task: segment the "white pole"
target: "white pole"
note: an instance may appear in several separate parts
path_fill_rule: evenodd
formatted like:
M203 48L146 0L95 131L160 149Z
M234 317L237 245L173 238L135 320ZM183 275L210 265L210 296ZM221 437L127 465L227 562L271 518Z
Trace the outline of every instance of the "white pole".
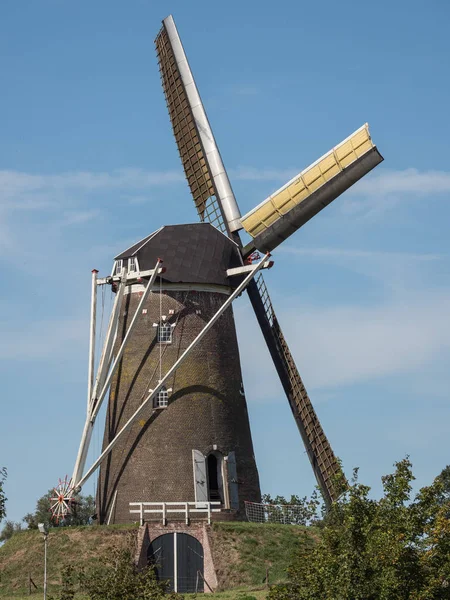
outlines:
M91 299L90 326L89 352L88 375L87 411L88 415L90 411L90 406L94 381L94 371L95 349L96 319L97 288L97 278L98 270L94 269L92 272Z
M110 509L109 516L107 521L107 525L111 525L110 524L112 517L113 511L114 509L118 491L117 488L114 494L113 501Z
M75 487L78 491L98 467L107 455L108 455L124 433L129 429L147 406L153 399L171 376L184 361L193 349L213 326L220 317L229 307L235 298L241 294L251 280L264 265L268 260L270 254L266 254L264 258L257 264L254 267L244 280L228 298L216 313L179 358L160 381L153 391L150 393L140 406L125 424L82 478L76 483Z
M149 281L134 315L130 325L119 350L112 368L104 384L100 394L97 399L95 395L102 377L101 369L106 369L109 365L110 361L106 360L106 353L110 347L109 353L112 357L112 342L114 338L113 332L115 331L121 306L121 300L123 296L125 285L124 281L120 284L123 289L119 288L115 301L102 356L101 363L91 403L91 410L87 417L83 431L79 452L73 474L72 482L76 482L81 477L85 464L94 425L96 417L99 411L111 380L123 354L124 349L131 332L134 327L143 305L152 289L157 275L166 271L158 266L163 262L158 259Z
M156 277L159 272L164 272L164 270L159 268L162 261L158 258L155 268L147 285L143 293L137 308L127 331L124 337L121 345L118 351L111 369L106 379L100 394L95 400L97 405L93 406L91 417L91 422L95 419L113 376L122 357L126 345L133 330L144 305L153 287Z
M47 542L48 534L44 534L44 600L47 600Z
M111 315L107 333L98 370L96 381L92 395L89 411L85 423L76 460L72 477L72 483L76 482L82 474L86 460L88 450L92 433L93 427L91 423L91 414L93 402L98 385L99 380L102 374L101 371L105 368L106 358L110 354L112 341L114 337L114 332L117 325L118 317L125 286L125 281L122 281L119 286L114 303Z
M98 368L97 375L91 399L91 409L95 400L98 390L102 389L105 378L109 369L112 358L113 343L115 338L115 334L119 317L123 297L126 285L126 275L123 275L117 291L110 319L103 349Z
M175 530L174 535L174 592L177 593L178 589L178 570L177 566L178 562L177 551L177 533Z

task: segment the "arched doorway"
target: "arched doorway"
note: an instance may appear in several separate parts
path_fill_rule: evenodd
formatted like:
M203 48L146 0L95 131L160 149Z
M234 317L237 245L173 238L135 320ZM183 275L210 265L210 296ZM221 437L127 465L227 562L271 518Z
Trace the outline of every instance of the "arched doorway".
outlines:
M169 590L181 593L204 592L203 580L204 570L203 548L201 543L190 534L176 532L160 536L150 543L147 553L148 565L154 565L157 579L169 582Z

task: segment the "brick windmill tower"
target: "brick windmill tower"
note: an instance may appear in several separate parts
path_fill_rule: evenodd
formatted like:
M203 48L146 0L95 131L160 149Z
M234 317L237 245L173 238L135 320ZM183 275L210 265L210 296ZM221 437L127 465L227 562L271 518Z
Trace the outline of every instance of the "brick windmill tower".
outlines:
M325 502L329 505L339 493L335 481L341 470L304 386L277 319L261 271L271 266L269 253L305 223L383 160L372 141L367 123L279 189L249 213L242 217L172 17L166 18L156 40L161 77L174 134L200 223L165 226L116 256L111 276L101 279L93 271L90 358L87 416L72 481L76 490L100 467L97 506L100 523L121 523L137 520L131 502L164 503L163 511L175 511L174 504L186 506L180 518L194 517L196 511L232 511L237 518L244 518L243 501L259 502L260 490L250 430L232 307L233 300L246 290L288 400ZM115 299L95 378L94 357L96 289L100 285L113 285ZM102 453L85 473L85 462L94 423L102 402L109 395ZM148 508L148 517L160 508ZM250 241L244 246L241 233Z

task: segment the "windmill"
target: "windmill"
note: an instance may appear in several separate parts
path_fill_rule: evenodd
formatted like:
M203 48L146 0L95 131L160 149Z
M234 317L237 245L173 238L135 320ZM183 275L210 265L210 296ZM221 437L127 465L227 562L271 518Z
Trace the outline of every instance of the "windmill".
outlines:
M342 478L341 469L310 400L276 316L261 271L272 266L270 252L384 159L372 141L367 123L242 217L173 20L171 15L165 19L155 42L164 92L176 142L199 219L197 224L164 226L116 256L111 276L101 279L93 272L88 396L86 421L72 479L73 489L77 491L100 466L97 506L101 522L127 522L138 511L141 519L157 511L180 513L182 504L185 520L196 511L232 511L242 518L244 501L260 501L260 489L251 436L231 302L246 290L302 438L310 463L327 505L333 502L340 491L336 482ZM116 296L95 378L94 367L97 286L111 284ZM96 417L109 391L109 397L102 453L84 473L88 447ZM239 235L243 229L251 239L245 246Z

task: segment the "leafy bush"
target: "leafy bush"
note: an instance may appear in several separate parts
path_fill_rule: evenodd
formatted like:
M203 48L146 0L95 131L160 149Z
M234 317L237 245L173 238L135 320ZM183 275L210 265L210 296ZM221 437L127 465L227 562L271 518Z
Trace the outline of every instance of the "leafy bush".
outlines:
M359 483L356 470L346 492L331 508L323 523L322 534L313 551L300 548L289 570L289 583L273 587L269 594L269 600L439 600L450 599L450 500L444 472L428 487L423 487L415 497L411 498L413 475L411 462L407 458L395 464L395 472L382 478L384 494L380 501L369 497L370 488Z
M23 530L22 525L19 523L7 520L4 525L2 530L0 533L0 542L5 541L11 538L14 534Z
M110 561L81 575L81 588L90 600L161 600L165 599L176 600L183 600L182 596L173 593L167 594L167 582L157 582L154 570L150 567L138 571L134 563L131 551L127 549L115 549L112 554ZM66 598L60 600L71 600Z
M91 524L92 518L95 512L95 502L93 496L84 496L80 495L74 496L74 501L72 505L72 510L63 521L57 523L53 520L50 508L52 503L51 498L55 496L55 492L52 488L43 496L37 500L35 512L26 514L23 520L30 529L37 529L39 523L46 523L49 527L60 526L79 526Z

